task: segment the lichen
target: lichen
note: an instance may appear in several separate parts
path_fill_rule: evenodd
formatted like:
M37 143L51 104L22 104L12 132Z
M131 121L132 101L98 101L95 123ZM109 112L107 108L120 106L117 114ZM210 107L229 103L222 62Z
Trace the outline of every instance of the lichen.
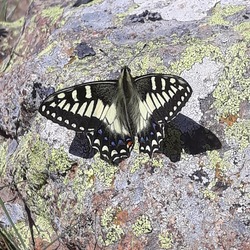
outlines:
M172 74L176 74L178 75L185 70L190 70L195 63L202 63L204 57L209 57L213 60L218 60L222 58L222 54L219 48L211 44L206 44L206 43L199 40L195 40L193 41L189 41L190 44L181 55L178 61L171 63L168 72Z
M106 161L99 159L101 158L95 157L96 160L95 161L91 166L94 172L94 174L99 180L103 182L108 186L110 186L113 182L115 175L118 169L118 167L108 163Z
M234 27L234 30L238 32L242 35L245 40L249 42L250 40L250 23L249 21L247 22L243 22L239 24Z
M250 92L250 79L245 77L250 60L250 59L247 55L248 45L246 42L242 41L235 44L228 48L226 52L225 59L225 68L223 73L219 80L218 84L213 94L215 101L213 105L216 109L218 114L218 119L221 117L226 117L229 115L237 115L239 111L239 107L241 102L245 100L249 100Z
M159 237L159 244L162 249L168 249L172 247L173 245L172 233L171 235L169 232L165 232L160 234L159 233L158 239Z
M250 127L250 121L248 120L243 120L233 124L232 126L228 126L225 131L225 134L229 141L233 141L239 144L240 149L241 151L248 147L250 142L250 133L249 135Z
M246 8L244 7L246 6L239 6L233 5L235 6L230 5L223 7L219 2L214 8L211 16L208 22L211 25L229 25L230 23L229 21L225 19L227 17L236 14L236 13L241 11Z
M146 215L141 215L132 226L132 230L134 234L138 237L144 234L148 234L148 233L152 232L152 228L151 223L148 216Z
M52 7L43 9L41 13L41 17L45 18L49 18L50 20L50 25L53 26L58 19L59 19L62 14L64 10L64 9L58 6L56 6Z
M0 176L3 176L5 172L6 166L7 149L7 144L8 143L4 142L0 145Z
M103 213L101 217L101 225L103 228L104 233L105 231L105 236L103 237L99 237L99 241L106 246L108 246L115 243L121 239L121 237L124 233L122 227L119 225L114 223L116 219L115 213L115 209L111 207L108 207Z

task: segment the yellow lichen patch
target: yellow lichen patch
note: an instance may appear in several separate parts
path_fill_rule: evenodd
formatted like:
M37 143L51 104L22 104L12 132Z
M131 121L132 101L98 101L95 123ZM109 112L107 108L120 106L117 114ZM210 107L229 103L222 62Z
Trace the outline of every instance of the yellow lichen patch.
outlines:
M132 230L134 234L138 237L139 237L144 234L150 233L152 232L152 228L151 223L148 216L146 215L141 215L132 226Z
M249 22L244 22L239 24L234 27L234 30L238 32L242 35L245 40L249 42L250 40L250 22L248 21Z
M0 177L4 175L5 173L6 165L7 149L7 143L5 142L1 144L0 147Z
M239 12L246 8L245 6L239 6L233 5L235 6L229 5L224 7L219 3L218 3L213 10L212 15L209 20L209 24L212 25L228 25L231 23L225 19L227 17L237 13L238 12Z
M170 249L173 245L173 241L172 236L169 232L165 232L160 234L159 233L158 239L159 237L159 244L162 249Z
M243 150L249 146L250 140L250 133L249 135L250 127L250 121L246 120L243 120L233 124L231 127L227 127L225 133L225 134L229 141L233 141L239 144L240 150Z
M121 237L124 233L122 228L119 224L115 224L116 218L115 214L115 209L111 207L108 207L103 213L101 217L101 226L103 227L103 231L104 231L103 237L99 236L99 241L106 246L108 246L115 243L121 239Z

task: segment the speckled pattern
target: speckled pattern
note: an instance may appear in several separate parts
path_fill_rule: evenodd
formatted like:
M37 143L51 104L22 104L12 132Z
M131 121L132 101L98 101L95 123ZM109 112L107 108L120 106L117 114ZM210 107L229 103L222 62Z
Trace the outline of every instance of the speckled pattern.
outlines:
M169 0L133 1L95 0L77 7L72 7L75 2L58 0L54 2L34 0L26 14L12 22L0 22L0 28L5 28L9 34L0 43L5 55L0 61L0 186L5 186L0 192L1 197L10 215L15 213L13 220L28 250L32 248L24 201L35 221L34 238L37 246L46 246L59 235L60 241L55 242L50 249L137 249L250 249L250 139L249 135L250 127L249 99L250 91L249 57L250 53L250 10L249 1L243 0L199 1ZM84 159L67 153L75 133L50 122L36 112L42 100L53 86L56 90L83 82L117 78L121 67L140 51L144 44L148 45L129 65L134 76L153 72L179 75L188 81L193 90L193 95L181 113L215 134L222 144L221 149L211 150L207 144L208 151L193 155L183 151L179 161L172 162L165 155L157 154L151 159L139 152L137 144L130 158L115 167L101 160L97 153L92 159ZM82 42L92 47L97 55L79 60L74 54L74 48ZM158 14L163 18L158 20L131 21L131 16L141 14L146 10ZM0 221L8 221L6 214L1 210ZM15 189L10 189L9 183L15 183ZM107 57L99 49L106 51ZM173 135L182 136L178 132Z

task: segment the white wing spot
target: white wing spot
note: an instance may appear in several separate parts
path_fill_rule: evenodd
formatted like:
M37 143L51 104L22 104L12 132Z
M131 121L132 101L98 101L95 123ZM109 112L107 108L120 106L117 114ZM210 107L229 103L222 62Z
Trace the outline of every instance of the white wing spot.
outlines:
M118 120L119 119L115 119L113 124L114 128L114 129L117 133L122 134L122 131L121 126Z
M175 94L177 91L177 90L172 84L170 87Z
M178 86L179 90L185 89L180 85Z
M174 95L173 91L169 90L168 92L170 96L171 99Z
M76 124L74 123L73 123L70 125L74 128L76 128Z
M56 113L52 113L51 115L54 119L56 117Z
M102 113L104 106L103 102L102 102L99 98L95 107L95 109L92 115L93 116L99 118L101 118L99 117L103 114Z
M71 109L70 112L71 112L75 114L77 112L79 105L79 103L75 103Z
M112 124L113 123L116 116L117 115L116 112L115 104L112 104L109 109L107 113L106 118L109 124Z
M84 112L84 116L91 117L91 116L93 109L94 104L94 100L92 100L89 104L85 113Z
M179 102L178 100L177 105L180 106L181 104L180 100Z
M121 148L120 153L126 153L128 152L124 149L122 149Z
M74 90L72 93L72 97L74 101L79 101L77 97L77 90Z
M152 90L156 90L156 86L155 77L151 77L152 89Z
M154 110L154 103L153 103L151 98L149 94L147 94L146 99L146 103L151 112L155 111Z
M165 103L165 101L159 93L157 93L157 97L160 102L163 107Z
M106 114L110 107L109 105L108 106L107 104L103 110L102 114L100 118L100 120L103 120L105 118Z
M86 101L85 104L84 102L78 111L77 115L78 114L82 116L83 116L84 113L87 105Z
M89 98L93 97L92 96L91 91L91 87L89 86L85 86L86 96L84 97Z
M44 104L42 107L42 112L44 112L46 108L46 106Z
M95 139L94 142L94 144L96 144L100 145L100 140L99 139Z
M141 100L139 100L139 107L140 113L142 116L144 120L146 120L148 115L148 112L145 106Z
M52 107L56 107L56 103L54 102L49 105Z
M67 124L69 124L69 120L67 120L63 121Z
M170 83L174 84L176 81L176 79L171 77L170 79Z
M65 97L65 93L60 93L56 96L60 99L66 98Z
M156 140L152 140L152 144L151 142L152 146L157 145L158 145L157 141Z
M187 97L187 96L188 95L186 91L184 95L185 95L185 97Z
M82 126L78 128L83 131L85 130L84 127L83 128Z
M111 155L112 158L113 156L118 154L119 153L115 150L112 150Z
M168 93L163 92L162 94L166 101L167 103L170 99L170 97L166 94Z
M109 151L108 147L105 145L102 147L102 151Z
M161 78L162 90L165 90L166 84L166 80L163 78Z
M162 134L159 132L156 133L158 139L158 137L162 137Z
M191 90L189 86L186 87L188 92L191 92Z
M185 97L184 99L184 96L181 96L181 100L184 101Z
M69 111L70 107L70 106L69 102L68 105L67 103L63 109L66 111Z
M146 150L150 152L150 146L148 144L146 147Z
M50 111L48 110L46 112L48 116L50 113Z
M172 110L170 113L169 111L169 116L172 116L173 114Z
M177 106L174 106L173 109L175 112L177 110Z
M62 100L58 105L58 107L62 109L64 106L66 102L66 99Z
M155 105L157 109L160 107L161 107L161 105L157 98L154 94L152 94L152 98Z
M62 121L62 117L57 117L58 122L59 121Z

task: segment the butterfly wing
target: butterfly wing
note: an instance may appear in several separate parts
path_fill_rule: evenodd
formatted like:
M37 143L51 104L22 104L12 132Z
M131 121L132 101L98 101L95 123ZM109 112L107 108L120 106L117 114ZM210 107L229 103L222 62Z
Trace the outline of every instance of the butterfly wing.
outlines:
M140 145L140 151L147 153L151 156L153 152L160 150L160 144L164 136L163 131L164 123L173 119L184 106L192 94L192 90L190 86L183 78L174 75L154 74L150 74L134 78L134 83L138 93L139 99L139 111L140 116L137 121L137 132Z
M127 133L127 135L124 134L125 129L120 124L118 120L118 112L115 104L115 100L117 93L117 81L100 81L98 82L91 82L63 89L51 95L44 100L39 109L40 113L47 118L60 125L78 132L84 132L88 137L93 147L99 151L102 158L110 162L115 163L119 162L119 158L123 159L129 157L129 156L134 144L134 138Z

